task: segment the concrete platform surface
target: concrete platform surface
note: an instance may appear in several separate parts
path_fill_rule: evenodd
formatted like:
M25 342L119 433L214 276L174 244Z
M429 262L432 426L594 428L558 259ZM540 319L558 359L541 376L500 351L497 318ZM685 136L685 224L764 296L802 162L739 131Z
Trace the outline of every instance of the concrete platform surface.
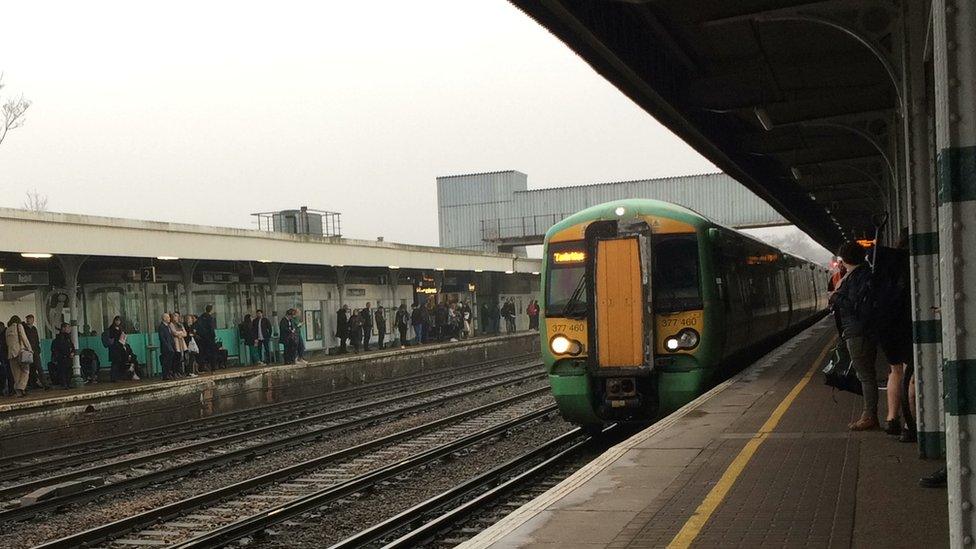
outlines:
M917 449L879 431L851 433L846 425L860 414L861 397L834 391L823 384L820 367L835 338L833 323L827 318L788 341L739 374L659 422L613 448L552 489L461 546L465 548L499 548L762 547L941 547L949 545L946 490L918 488L917 479L942 465L917 459Z

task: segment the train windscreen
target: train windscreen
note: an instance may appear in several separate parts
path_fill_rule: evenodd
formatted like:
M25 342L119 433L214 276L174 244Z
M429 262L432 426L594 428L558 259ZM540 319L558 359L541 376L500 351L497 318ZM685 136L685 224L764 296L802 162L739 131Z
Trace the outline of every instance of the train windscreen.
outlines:
M587 304L585 272L585 248L582 241L551 244L548 249L548 270L546 309L546 317L574 317L586 315L587 309Z
M665 312L702 309L697 239L695 235L654 235L653 268L653 289L655 310Z

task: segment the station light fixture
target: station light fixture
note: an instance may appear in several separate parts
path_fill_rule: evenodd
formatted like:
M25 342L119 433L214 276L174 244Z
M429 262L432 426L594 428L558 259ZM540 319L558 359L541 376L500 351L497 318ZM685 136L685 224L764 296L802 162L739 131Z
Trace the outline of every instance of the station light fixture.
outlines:
M443 267L439 267L435 268L435 271L442 272L445 270Z
M389 265L388 268L392 270L396 270L400 268L399 266L395 265Z
M541 275L540 274L540 272L534 271L530 273L535 276Z
M157 256L156 260L165 261L171 261L180 259L179 257L171 256Z
M626 209L622 206L618 206L614 211L615 215L619 217L621 217L625 215L626 211Z
M24 258L35 259L48 259L54 256L50 253L37 253L29 252L27 253L23 253L19 254Z
M482 269L474 269L474 272L478 273L482 273L485 271Z
M763 108L759 107L754 109L754 113L757 119L765 131L770 131L774 126L774 124L769 116L768 112Z
M4 268L0 268L0 273L6 272L5 271L5 269Z
M797 181L798 181L802 178L802 174L800 170L799 169L795 167L791 167L790 172L793 178Z
M510 274L508 275L514 274L515 271L511 270L507 270L506 269L505 274Z
M261 263L271 263L272 261L273 260L265 259L259 259L258 262Z

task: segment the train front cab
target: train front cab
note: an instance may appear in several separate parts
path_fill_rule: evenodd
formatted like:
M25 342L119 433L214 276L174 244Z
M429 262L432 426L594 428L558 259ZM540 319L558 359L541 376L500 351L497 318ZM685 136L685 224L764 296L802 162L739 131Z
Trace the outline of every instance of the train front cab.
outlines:
M701 371L690 353L695 352L701 336L702 316L697 238L693 226L671 220L639 217L629 220L603 220L554 235L547 248L546 315L544 339L553 362L549 373L554 395L565 418L584 425L621 420L646 421L697 396L701 386ZM655 282L662 284L662 294L655 300ZM661 262L655 261L655 249L665 252ZM661 266L662 272L655 275L653 267ZM670 228L674 233L660 233Z

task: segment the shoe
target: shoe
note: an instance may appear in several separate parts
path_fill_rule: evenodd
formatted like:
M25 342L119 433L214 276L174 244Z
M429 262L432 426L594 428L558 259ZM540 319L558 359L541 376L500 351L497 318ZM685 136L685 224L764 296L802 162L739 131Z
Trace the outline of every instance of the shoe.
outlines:
M879 427L879 423L876 417L866 416L862 415L862 417L849 425L849 430L854 431L864 431L876 429Z
M262 361L258 361L257 364L259 366L265 366L266 364Z
M943 467L929 475L919 479L918 484L923 487L930 488L941 488L946 487L947 481L947 471L946 467Z
M912 443L917 442L917 435L916 430L912 428L906 427L902 431L899 437L899 442Z
M886 425L884 430L886 434L896 436L900 436L902 432L902 423L900 417L897 417L890 420L887 420Z
M405 346L401 345L400 348L401 349L405 349Z
M140 379L138 375L133 375L132 380L133 381L139 381Z

